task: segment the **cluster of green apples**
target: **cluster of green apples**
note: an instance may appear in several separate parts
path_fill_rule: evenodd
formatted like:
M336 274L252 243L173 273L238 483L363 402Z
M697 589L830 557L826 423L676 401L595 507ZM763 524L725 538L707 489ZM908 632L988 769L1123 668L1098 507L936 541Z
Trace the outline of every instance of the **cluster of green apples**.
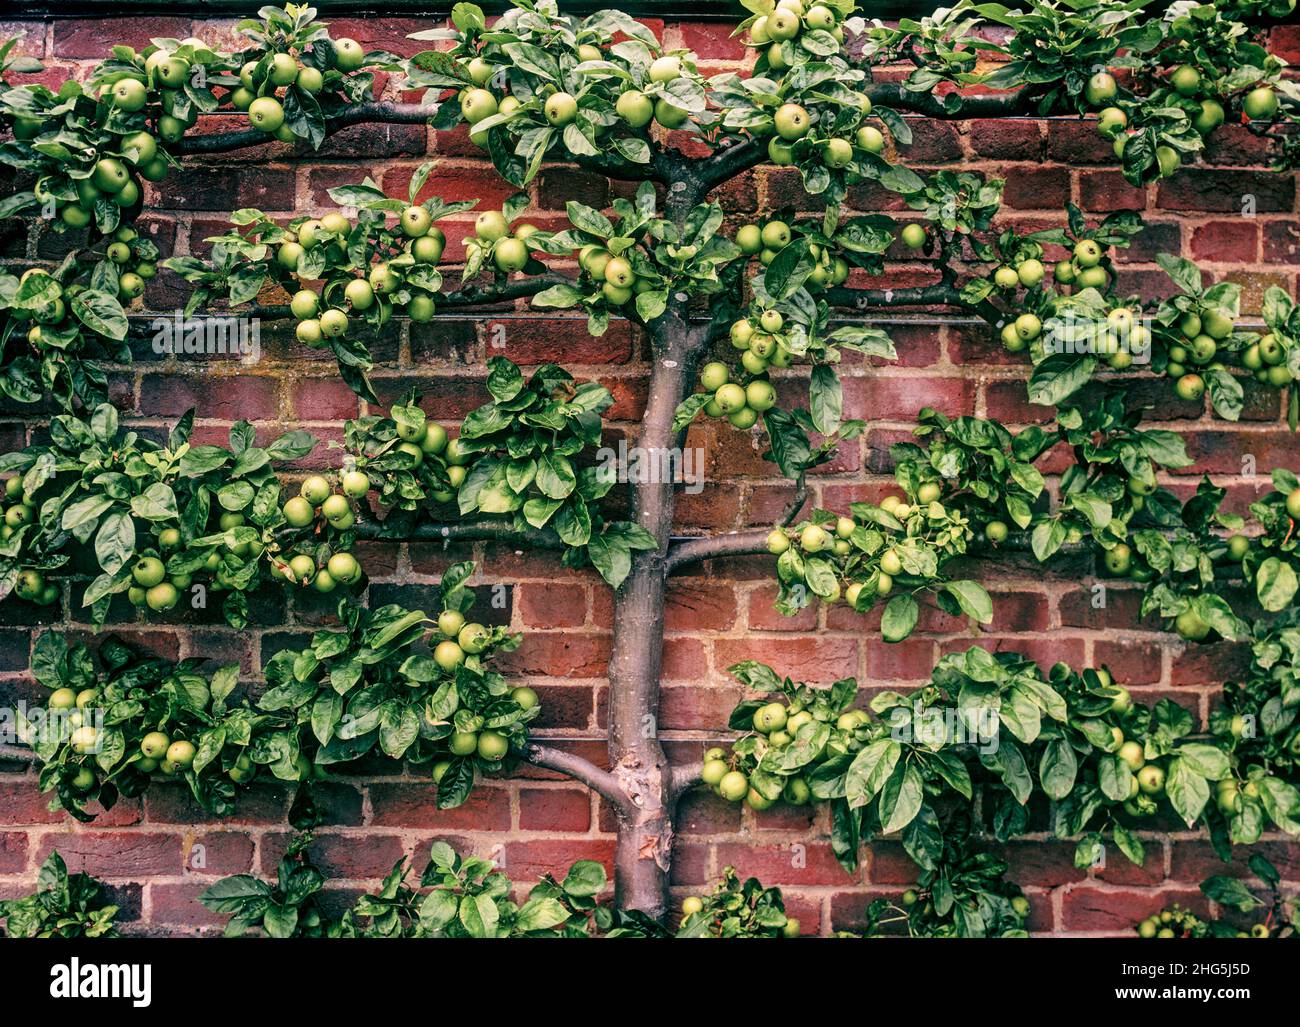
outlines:
M136 769L143 773L159 772L164 775L171 776L190 768L197 754L197 749L193 742L186 739L173 739L165 732L155 730L144 735L139 746L142 758L135 764ZM251 761L246 755L240 758L247 762L247 772L236 776L232 771L231 778L239 784L251 779L254 771Z
M263 554L266 546L258 539L246 541L230 535L210 550L201 566L192 572L180 569L192 565L186 558L184 540L179 526L154 523L152 543L137 549L127 593L128 602L138 609L146 608L155 612L164 612L176 607L182 593L193 585L199 572L211 576L207 583L212 592L251 588L244 569L250 561L257 561ZM238 510L223 509L214 516L215 523L208 526L209 533L230 532L247 525L252 503L251 498L247 506Z
M461 665L475 671L483 670L482 655L491 642L491 630L479 622L468 622L463 614L456 610L445 610L438 616L437 623L440 639L433 648L433 660L445 672L454 673ZM502 761L510 751L511 734L480 726L479 730L456 730L446 739L449 752L452 757L476 756L493 763ZM510 699L524 710L534 709L540 703L537 693L531 687L521 686L511 690ZM432 767L434 783L439 783L451 766L452 760L437 760Z
M667 87L684 74L684 63L693 63L695 54L683 52L679 54L665 54L653 60L648 69L649 83L663 87L664 95L654 96L644 90L627 85L615 99L615 110L626 126L635 130L645 130L653 121L670 130L681 128L691 118L688 111L669 102ZM508 117L519 111L523 104L508 90L499 98L491 87L492 79L506 66L493 63L482 56L475 56L462 63L473 84L459 93L458 100L462 116L470 127L469 138L476 145L487 148L489 132L476 126L497 115ZM548 83L543 88L543 117L552 127L562 129L574 121L579 111L578 99L572 94ZM577 55L582 62L608 60L607 55L596 44L584 43L577 46Z
M281 511L289 527L300 530L314 527L318 516L337 532L346 532L357 522L351 500L364 497L370 488L369 478L362 472L353 470L343 474L340 490L336 492L328 479L320 475L311 475L302 482L298 496L291 497L284 504ZM325 595L332 592L340 585L353 587L363 579L363 570L355 556L345 549L335 549L326 557L300 552L274 563L275 568L288 580L302 586L308 586ZM313 550L317 532L313 531Z
M666 94L654 98L641 90L632 88L624 89L615 102L615 110L630 129L645 129L653 120L666 129L673 130L683 127L690 118L689 112L671 103L667 89L673 81L683 77L683 61L694 63L695 54L667 54L655 59L651 64L648 72L649 82L660 85ZM597 58L586 56L584 60Z
M156 251L150 243L147 255L142 252L141 239L137 230L124 224L115 230L105 252L106 257L118 268L117 296L121 300L130 302L142 295L148 282L156 276L156 263L145 256L152 256Z
M779 558L797 544L802 554L829 557L836 563L837 582L830 594L817 594L822 603L832 605L843 599L853 610L864 611L893 592L895 581L905 570L898 544L923 545L933 550L938 561L963 552L974 533L963 512L942 502L943 486L934 480L917 485L915 497L888 494L876 505L903 525L903 532L876 526L889 534L882 548L870 555L851 544L858 523L852 517L841 516L833 520L809 520L788 528L775 528L767 537L767 550ZM1006 524L996 520L985 527L985 536L993 545L1005 540L1009 532ZM798 572L785 569L778 558L778 575L788 582L799 578Z
M763 49L769 68L778 72L789 67L780 45L787 41L796 41L801 34L814 31L827 32L840 44L844 44L845 36L838 10L829 4L813 3L807 6L800 0L779 0L774 9L766 15L760 15L748 26L748 42L750 46Z
M700 779L719 796L729 802L742 802L758 812L771 808L778 800L770 799L751 785L750 779L769 750L781 751L791 744L805 725L815 722L813 713L797 700L786 703L773 701L758 708L752 715L753 735L734 746L731 752L717 746L705 752ZM797 806L807 805L813 797L806 777L815 773L819 763L859 750L865 743L868 733L860 730L870 723L870 716L862 710L852 709L839 713L833 724L831 737L816 762L803 768L803 773L786 776L779 800Z
M176 607L182 593L194 585L194 573L175 569L186 564L182 557L184 548L183 537L179 527L154 525L154 539L149 547L139 549L131 571L132 579L126 595L132 606L162 613ZM200 570L213 575L209 584L213 591L248 587L238 579L238 566L227 566L225 558L228 553L239 566L262 555L265 547L261 541L245 541L228 538L222 544L212 549ZM221 510L211 531L230 532L247 524L247 507L243 510ZM171 562L177 556L179 563Z
M1199 371L1203 369L1223 370L1224 366L1219 347L1226 340L1230 339L1235 329L1234 319L1218 308L1205 308L1186 312L1172 328L1177 332L1168 348L1166 374L1175 380L1175 392L1182 400L1197 401L1205 394L1206 384ZM1273 336L1266 336L1242 354L1242 363L1255 372L1258 379L1281 388L1290 383L1290 373L1281 361L1285 359L1285 351Z
M781 528L774 529L767 538L767 550L773 555L779 557L797 543L803 554L828 554L843 560L851 555L853 548L849 540L857 525L850 517L840 517L834 522L820 524L809 522L798 527L793 535ZM894 577L904 572L901 559L893 548L883 551L874 571L865 580L852 582L842 591L838 581L831 595L817 597L824 603L831 605L839 601L842 596L855 609L864 590L872 597L884 597L893 591ZM906 515L911 508L896 496L892 496L880 505L892 513L900 508Z
M358 277L349 272L345 280L330 280L321 293L306 288L298 290L291 298L290 308L297 321L296 338L310 347L319 347L330 339L345 337L349 327L349 312L361 314L371 309L380 297L389 297L406 287L410 293L405 312L413 321L424 323L432 319L436 310L435 294L407 282L403 274L404 264L392 261L379 261L371 266L366 276ZM347 262L346 246L354 225L343 213L336 210L300 223L277 248L275 259L281 269L294 273L304 253L322 246L327 248L326 264ZM399 229L407 241L404 251L418 264L435 265L441 260L446 244L445 234L433 223L429 209L413 203L399 217Z
M1204 76L1193 64L1185 63L1172 69L1161 87L1152 94L1151 102L1182 108L1199 135L1205 138L1226 121L1226 111L1221 97L1213 95ZM1125 110L1114 104L1119 92L1115 78L1106 71L1093 75L1085 88L1085 98L1098 112L1097 130L1103 137L1112 140L1115 157L1122 158L1129 137L1129 117ZM1241 97L1241 111L1251 120L1270 120L1277 115L1280 104L1274 88L1259 84ZM1156 157L1162 178L1171 175L1181 166L1182 158L1179 150L1167 144L1156 147Z
M1241 363L1258 381L1280 389L1287 387L1292 382L1292 374L1287 363L1287 347L1271 332L1262 335L1241 352Z
M192 586L193 576L187 573L168 573L165 563L161 557L179 548L181 541L180 531L175 528L162 529L157 538L157 550L146 550L139 554L131 569L132 581L128 589L128 599L135 608L147 608L156 612L163 612L176 607L182 591ZM214 560L212 569L216 569L217 560Z
M1135 353L1143 353L1148 351L1151 341L1151 330L1141 322L1142 310L1119 304L1106 313L1106 331L1094 339L1094 350L1097 355L1105 357L1108 365L1112 370L1123 371L1132 367Z
M1136 739L1126 738L1121 728L1117 726L1111 728L1113 738L1119 743L1115 753L1128 767L1132 775L1128 797L1123 804L1124 811L1133 817L1144 818L1154 815L1158 808L1157 800L1165 793L1167 771L1160 761L1147 762L1143 741ZM1122 705L1128 694L1121 689L1119 700Z
M796 163L796 145L808 136L813 126L812 118L807 109L799 103L788 102L781 105L773 115L775 134L768 142L768 156L772 163L779 166L788 166ZM855 148L873 154L880 154L885 148L884 134L874 125L862 123L851 136L833 136L815 143L815 147L824 165L832 169L843 169L855 158ZM860 101L860 114L863 121L871 115L872 102L864 95Z
M152 131L129 118L115 123L107 118L99 119L106 127L116 123L131 126L116 134L114 142L103 148L88 174L73 176L78 200L60 205L59 217L69 228L85 228L93 221L96 202L104 198L127 210L139 206L142 193L140 181L161 182L171 169L162 143L178 143L197 120L198 110L183 91L193 69L190 60L159 48L150 48L144 58L127 47L120 60L136 65L131 71L119 72L98 88L98 100L128 115L142 112L153 122ZM15 126L16 138L33 138L45 129L41 119L20 119ZM202 40L189 38L183 44L206 49ZM156 108L150 108L151 88L156 92Z
M1122 158L1129 136L1127 132L1129 121L1128 114L1115 104L1119 91L1118 82L1111 73L1103 71L1092 75L1085 86L1084 96L1089 105L1098 112L1098 131L1104 137L1113 140L1113 150L1117 158ZM1162 178L1173 174L1181 164L1181 156L1178 150L1166 144L1157 146L1155 155ZM1213 117L1213 107L1204 112L1207 121Z
M1142 310L1118 303L1106 312L1104 329L1091 337L1092 352L1104 359L1112 370L1126 370L1132 366L1135 353L1147 353L1152 339L1150 329L1141 322ZM1058 261L1053 270L1053 279L1058 285L1080 290L1091 288L1104 295L1111 286L1111 274L1102 263L1107 249L1092 238L1076 241L1070 259ZM1045 302L1035 311L1022 309L1003 324L999 335L1007 352L1020 353L1043 334L1043 319L1055 311L1056 305L1050 293ZM991 281L997 291L1010 299L1019 289L1033 290L1044 283L1047 269L1043 261L1036 256L1027 256L995 268Z
M794 236L794 230L791 225L781 219L773 219L761 224L753 223L742 225L736 232L735 241L745 257L756 257L763 266L769 266L780 251L791 242ZM851 269L846 260L819 243L810 243L809 252L815 261L814 266L805 284L810 291L817 291L828 287L841 285L848 279Z
M710 361L701 368L699 382L702 389L713 394L703 409L708 416L727 419L732 426L740 430L747 430L755 425L760 414L772 408L777 399L774 387L765 377L756 377L744 384L731 381L729 368L721 361ZM749 358L762 365L762 370L750 373L764 374L768 361L756 355L753 349L746 349L741 362ZM747 371L751 364L745 363Z
M1107 574L1113 577L1126 578L1145 584L1156 576L1156 572L1135 548L1121 541L1105 551L1102 557L1102 564ZM1172 629L1186 641L1205 643L1219 640L1219 633L1202 618L1193 606L1173 617ZM1227 562L1240 563L1252 547L1250 538L1241 534L1233 534L1225 540L1226 548L1222 558ZM1140 500L1155 489L1137 479L1130 478L1127 488L1132 501ZM1072 543L1082 539L1082 531L1073 531L1066 539Z
M1125 111L1114 105L1119 93L1118 82L1111 73L1103 71L1092 75L1085 86L1084 96L1089 105L1098 112L1098 130L1104 137L1112 139L1115 156L1121 158L1129 137L1126 132L1130 121ZM1159 145L1156 150L1156 157L1161 176L1166 177L1173 174L1181 164L1181 156L1177 150L1167 145Z
M764 888L756 878L749 878L742 883L734 866L725 866L710 895L688 895L681 903L682 916L677 937L770 938L798 938L802 932L799 919L785 914L784 901L779 888Z
M1199 938L1211 936L1210 924L1192 912L1175 903L1172 907L1163 910L1141 921L1134 930L1142 939ZM1249 931L1237 930L1234 937L1264 939L1272 936L1269 926L1263 922L1251 926ZM1221 933L1214 936L1225 936Z
M637 274L628 258L622 255L615 255L609 250L597 244L587 244L576 253L579 266L592 286L598 287L606 303L618 307L633 301L637 294L661 287L654 279Z
M1211 83L1194 64L1184 63L1172 69L1166 79L1163 92L1158 92L1151 98L1156 101L1164 99L1185 109L1197 131L1203 138L1225 122L1226 112L1221 98L1212 93ZM1252 120L1270 120L1278 113L1280 102L1274 89L1267 85L1256 85L1241 96L1241 107L1244 114Z
M293 142L297 137L285 120L285 109L276 92L293 86L313 96L319 94L325 86L325 74L316 66L302 63L293 53L280 52L270 56L270 60L250 60L244 63L239 72L239 85L231 90L229 97L231 105L238 110L245 111L252 126L282 142ZM356 41L346 38L333 40L332 67L345 74L361 69L366 52Z
M474 237L467 245L477 245L488 254L497 270L504 274L516 273L524 269L530 258L528 239L539 231L538 227L530 223L520 223L512 227L501 209L480 212L475 219Z
M36 509L26 502L21 477L14 476L4 480L4 505L0 507L0 541L7 541L22 527L33 522L36 517ZM41 605L51 605L58 601L60 594L58 587L48 582L40 569L26 568L19 571L14 589L15 593L19 598Z
M194 731L175 723L167 725L171 732L155 729L146 731L138 742L140 757L129 764L132 770L140 774L173 777L191 769L198 752L197 745L189 738L177 738L178 733L193 735ZM100 729L87 721L88 711L93 711L112 698L102 696L99 689L93 687L77 692L67 686L54 690L49 697L46 707L54 714L67 718L72 729L67 743L77 756L94 756L101 751ZM93 759L79 763L69 782L73 790L84 795L94 793L100 784L97 764ZM256 776L257 768L245 751L232 764L227 776L236 784L247 784ZM120 768L115 768L105 779L115 776ZM192 679L189 684L192 689L198 679Z
M463 665L474 671L482 671L481 655L490 643L491 630L480 622L468 622L463 613L456 610L444 610L437 619L437 623L440 639L434 646L433 654L435 661L442 670L451 671ZM529 688L520 693L525 699L532 698L532 705L536 705L536 694ZM470 752L460 752L453 746L452 751L457 755L468 755ZM526 708L532 707L521 703Z
M755 309L750 314L735 321L728 332L732 348L739 352L741 365L746 372L756 376L765 374L770 367L785 368L792 365L794 358L791 348L783 343L788 342L789 334L785 317L776 309ZM709 387L702 378L701 382L705 388Z
M141 200L140 178L157 181L166 176L166 161L156 157L146 163L143 158L146 154L156 153L157 145L152 136L143 131L119 138L118 146L123 152L136 157L101 156L95 163L87 176L73 179L78 200L59 204L58 215L63 224L72 229L87 228L94 219L94 210L97 202L104 199L110 200L121 208L136 208Z
M1094 239L1086 238L1076 241L1070 258L1058 262L1054 268L1053 276L1056 283L1082 290L1090 288L1103 292L1109 287L1110 273L1103 263L1108 249ZM1033 280L1036 270L1031 264L1027 278ZM1009 280L1004 273L1000 287ZM1019 269L1012 269L1015 273L1019 282Z
M417 429L394 416L397 437L401 440L395 448L397 452L405 453L417 468L429 459L439 459L444 463L447 477L452 489L458 489L466 478L473 455L463 451L457 439L449 438L446 429L435 421L428 419ZM430 498L439 503L449 502L456 497L453 491L442 490L431 493Z

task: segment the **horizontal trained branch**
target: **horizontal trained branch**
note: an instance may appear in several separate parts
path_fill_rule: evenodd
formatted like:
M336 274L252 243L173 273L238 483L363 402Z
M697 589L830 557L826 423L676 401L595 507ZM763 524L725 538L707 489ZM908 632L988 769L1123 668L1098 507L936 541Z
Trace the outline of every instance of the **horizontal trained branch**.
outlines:
M620 809L626 809L630 802L628 795L613 774L602 769L581 756L548 746L530 742L525 752L525 759L534 766L555 771L572 778L584 784Z
M681 567L711 559L729 556L742 556L766 554L769 529L757 529L718 535L688 538L677 541L671 546L665 559L665 573L671 574Z
M382 521L359 521L354 529L358 538L366 540L386 539L392 541L439 541L452 542L495 541L551 549L564 549L566 544L552 531L528 528L520 529L505 521L481 521L440 524L427 523L388 531Z
M353 105L325 121L325 137L357 124L419 124L434 117L439 107L435 105L373 101ZM676 161L661 150L653 150L650 162L643 164L634 163L610 154L574 155L573 160L585 169L596 171L615 179L633 181L645 180L670 181L678 169ZM199 156L225 153L271 141L265 131L251 127L246 129L186 137L173 146L172 152L178 156Z
M560 273L549 274L517 279L494 285L481 285L471 284L447 293L439 294L438 305L441 310L451 309L465 310L477 307L484 307L530 297L558 284L572 284L573 279ZM288 304L254 304L239 308L239 313L265 320L285 320L296 317Z

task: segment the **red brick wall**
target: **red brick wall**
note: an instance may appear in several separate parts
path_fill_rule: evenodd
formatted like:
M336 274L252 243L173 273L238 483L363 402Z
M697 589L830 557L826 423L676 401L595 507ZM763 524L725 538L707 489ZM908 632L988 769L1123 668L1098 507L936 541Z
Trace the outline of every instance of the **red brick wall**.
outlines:
M1059 564L1053 576L1013 558L971 569L996 595L996 622L986 634L936 614L908 641L891 647L842 606L784 618L773 612L771 566L761 558L717 563L674 582L668 618L661 729L677 757L697 755L740 695L724 668L739 658L759 657L796 678L825 682L852 674L876 688L922 682L940 653L976 643L1027 652L1042 662L1107 663L1146 701L1169 695L1204 715L1244 654L1227 645L1189 648L1136 618L1137 593L1114 588L1107 611L1090 609L1087 563ZM1093 128L1069 120L915 124L916 141L904 156L913 167L970 167L1007 179L1005 223L1034 228L1060 224L1067 199L1095 214L1129 206L1143 209L1151 227L1122 258L1124 284L1149 296L1169 287L1152 260L1160 249L1192 256L1213 278L1240 281L1251 310L1269 283L1296 292L1300 261L1296 176L1269 175L1262 144L1238 128L1217 132L1208 159L1146 190L1124 184ZM231 821L210 821L172 787L158 786L83 827L47 810L30 771L0 764L0 895L25 890L49 849L118 885L138 931L187 933L215 922L192 898L217 876L249 870L271 875L287 835L285 793L259 788ZM317 845L317 862L352 888L370 885L404 854L422 860L429 841L440 837L499 859L516 879L527 880L583 857L611 859L611 815L580 786L525 768L508 781L479 787L462 810L435 812L426 782L382 764L363 774L337 777L321 791L330 816ZM485 582L506 586L508 622L527 636L509 665L543 697L542 731L602 759L612 594L593 574L567 572L550 556L487 544L452 553L436 546L371 544L364 555L374 602L422 603L447 563L472 555ZM236 207L252 205L286 215L327 205L326 188L370 175L390 191L402 191L413 168L430 156L439 162L432 184L447 199L479 197L495 204L510 193L459 132L438 136L417 126L361 126L327 142L320 154L297 154L277 143L193 166L148 196L147 229L168 254L198 253ZM887 481L889 444L905 434L922 405L1021 423L1044 415L1025 403L1023 363L1003 353L986 330L932 320L896 330L897 364L845 367L846 416L871 419L871 430L814 480L816 504L839 508ZM743 811L699 792L683 800L673 883L685 895L730 863L783 888L806 930L853 926L871 897L900 891L916 874L896 843L873 845L857 874L845 874L830 857L826 811ZM581 321L533 317L503 321L505 349L491 350L491 318L442 319L376 340L376 387L385 399L418 384L433 415L452 423L487 397L481 381L489 351L529 364L551 359L612 388L611 433L630 429L645 394L644 340L622 323L592 340ZM231 419L250 418L265 435L303 425L323 439L341 439L342 420L362 409L327 359L296 344L284 326L263 325L263 362L238 374L222 364L157 364L146 347L113 377L116 398L138 425L159 427L196 405L200 437L223 436ZM1171 900L1201 906L1196 887L1215 862L1206 839L1177 832L1149 837L1147 867L1132 868L1117 857L1102 871L1073 868L1072 846L1041 833L1009 847L1013 873L1034 900L1033 929L1061 933L1117 933ZM1274 393L1251 389L1242 422L1230 425L1174 399L1168 383L1134 380L1153 402L1152 418L1185 433L1197 462L1170 481L1185 492L1204 471L1228 487L1237 510L1267 489L1266 471L1300 456ZM722 530L771 522L788 500L789 485L773 476L756 439L711 425L693 427L688 444L707 453L708 486L678 502L680 530ZM268 657L328 617L328 602L268 603L247 631L233 632L217 622L125 625L128 635L167 655L238 660L252 679ZM84 73L114 43L193 34L232 47L232 23L172 19L0 24L0 35L26 29L25 51L47 61L46 83ZM804 205L796 174L768 168L726 187L724 201L738 224L767 206ZM0 693L11 700L36 694L25 676L32 637L45 623L14 623L18 610L0 606ZM555 216L569 197L600 206L623 187L568 169L547 170L531 186L537 209ZM656 24L669 46L694 46L710 71L730 68L743 52L720 25ZM417 48L404 34L431 25L415 19L335 21L334 33L409 54ZM58 257L66 243L12 222L0 234L1 257L10 265ZM17 448L41 420L0 408L0 446ZM178 283L161 274L146 294L151 309L173 311L184 299ZM1300 881L1300 847L1273 842L1268 851L1291 881ZM1273 50L1300 62L1300 29L1276 29ZM924 272L899 263L889 273L893 285L924 281ZM863 210L897 198L859 189L854 204ZM1244 192L1256 196L1257 217L1239 217ZM1242 455L1254 455L1262 477L1243 477ZM316 467L337 462L323 447L309 461Z

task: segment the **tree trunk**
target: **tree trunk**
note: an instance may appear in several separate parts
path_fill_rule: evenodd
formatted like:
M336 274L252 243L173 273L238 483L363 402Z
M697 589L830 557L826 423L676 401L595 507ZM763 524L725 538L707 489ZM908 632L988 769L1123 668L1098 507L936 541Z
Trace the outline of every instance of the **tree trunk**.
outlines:
M675 496L671 475L668 479L636 484L633 520L659 540L658 550L635 553L631 573L615 596L613 645L609 669L611 766L630 800L619 814L615 875L617 904L661 918L667 910L675 798L671 771L659 738L660 679L664 634L664 606L667 572L666 555L671 535ZM705 332L691 326L685 297L670 296L667 312L651 324L652 362L648 397L636 443L645 465L664 469L670 464L657 458L679 444L683 433L673 432L672 421L693 373ZM666 216L680 226L699 197L695 183L679 183L687 188L670 187Z

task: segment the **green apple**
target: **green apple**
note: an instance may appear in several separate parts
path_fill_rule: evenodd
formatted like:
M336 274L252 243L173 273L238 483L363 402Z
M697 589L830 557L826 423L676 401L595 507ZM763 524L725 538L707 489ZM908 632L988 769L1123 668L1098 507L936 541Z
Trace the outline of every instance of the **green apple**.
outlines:
M802 106L792 103L786 103L777 110L774 116L774 121L777 133L781 138L789 142L803 138L808 132L810 128L810 121L807 111Z
M654 102L640 90L630 89L619 95L615 105L616 112L631 128L640 129L649 124L654 115Z
M364 64L365 51L357 42L349 38L344 37L333 41L335 67L339 70L346 73L358 70Z
M400 224L403 234L409 237L414 238L425 236L432 224L431 214L426 208L420 205L410 205L401 213ZM430 262L435 262L441 255L441 248L436 255Z
M544 116L551 125L557 127L562 127L571 123L576 117L578 106L577 99L567 92L556 92L546 99L543 109Z

